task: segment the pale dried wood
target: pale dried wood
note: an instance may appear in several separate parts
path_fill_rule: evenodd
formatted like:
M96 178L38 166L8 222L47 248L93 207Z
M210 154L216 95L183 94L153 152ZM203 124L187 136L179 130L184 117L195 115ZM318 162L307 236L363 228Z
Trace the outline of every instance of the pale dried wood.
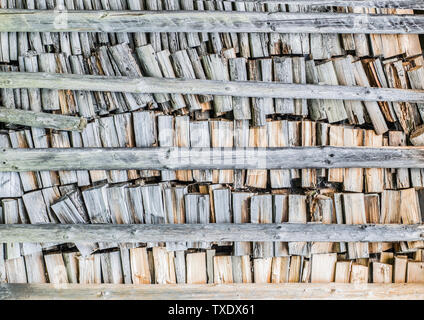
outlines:
M207 284L206 261L206 257L204 252L200 252L198 253L191 253L187 254L186 258L187 270L187 284Z
M365 194L364 197L365 205L365 209L366 219L367 223L374 223L376 224L380 223L381 219L380 208L380 198L378 194ZM381 243L370 243L369 246L369 252L372 253L382 252L380 256L383 256L383 247Z
M50 283L54 284L58 284L69 283L66 269L62 254L60 253L56 253L54 254L48 254L44 255L44 260L46 265L46 269Z
M190 147L210 147L211 143L210 133L208 121L190 121L189 126L190 126L189 130L190 134ZM212 182L212 170L193 170L192 173L194 180L198 182Z
M344 191L357 192L362 192L363 190L364 179L363 168L350 168L344 170L343 187ZM360 129L353 129L345 127L343 131L344 137L343 135L343 140L344 146L357 147L364 145L364 131L366 130Z
M377 262L373 262L372 265L372 273L373 271L372 278L372 282L375 283L392 283L393 273L393 266L390 264L383 263Z
M166 248L162 247L153 247L152 252L153 252L153 256L155 272L155 284L169 284L176 283L176 277L174 263L174 251L168 252Z
M311 146L315 146L317 142L316 131L316 122L312 121L301 121L301 128L302 146L310 147ZM301 184L302 188L315 188L317 183L317 173L315 169L301 169Z
M365 106L374 124L377 128L376 132L380 134L386 129L383 115L376 104L370 102L377 101L399 101L420 102L424 101L424 90L420 89L376 88L370 86L365 74L359 74L356 80L360 86L323 85L252 81L239 81L191 79L153 78L149 77L137 78L124 76L82 75L36 72L0 72L0 87L12 89L27 88L46 88L62 90L104 91L140 94L148 93L193 94L224 96L257 97L302 99L316 99L357 100L368 101Z
M211 120L209 123L211 142L211 147L216 148L227 147L233 147L234 141L233 142L234 130L234 123L231 121L220 121ZM212 181L215 183L234 183L234 170L213 170L212 173Z
M251 197L250 202L250 222L253 224L260 223L272 223L272 197L269 193L268 195L255 195ZM268 258L274 256L274 244L271 242L253 242L253 258Z
M273 194L273 223L283 223L288 222L288 195L278 194ZM274 242L274 254L276 257L283 256L288 256L289 252L288 245L286 242Z
M338 261L336 262L335 273L335 278L334 282L339 283L348 283L350 282L350 278L352 262L350 261Z
M254 281L252 282L262 284L267 283L271 283L272 257L267 257L269 258L261 258L253 259L253 271L254 275L253 277Z
M353 0L226 0L226 1L238 3L240 1L247 2L251 2L279 4L295 4L313 6L336 6L359 7L365 7L388 8L394 8L417 9L424 9L424 4L423 4L416 0Z
M422 284L358 284L354 285L338 283L324 284L317 283L263 284L249 284L244 283L238 284L214 285L216 284L202 285L195 284L167 285L124 285L102 284L95 285L91 284L86 285L78 284L63 284L59 287L53 284L0 284L0 297L4 300L29 299L48 300L57 299L102 300L106 299L111 300L125 299L142 300L171 299L176 300L203 299L208 300L215 299L241 299L245 300L266 299L327 299L356 300L407 299L422 300L424 295Z
M169 147L147 148L82 148L14 149L3 148L0 154L0 160L2 164L0 171L17 171L22 173L26 171L59 170L122 170L135 169L172 170L189 168L202 170L209 169L219 169L223 174L220 183L233 183L233 169L331 168L424 168L424 163L422 159L423 147L382 147L378 148L360 147L325 147L251 148L185 148ZM232 174L224 177L227 171Z
M288 128L288 124L287 120L278 120L274 121L268 121L267 123L268 145L270 147L287 147L289 144ZM287 188L291 186L290 170L270 170L270 184L271 188Z
M287 283L288 281L289 271L290 257L288 256L286 257L274 257L272 261L272 275L271 282L274 283Z
M424 283L424 262L418 262L408 261L407 270L407 283Z
M393 282L396 283L405 283L406 281L407 270L408 258L407 256L401 256L397 255L394 260L393 271Z
M224 284L233 283L233 276L232 261L231 256L215 256L213 260L214 279L214 283L219 284Z
M253 193L241 192L232 192L232 201L233 223L247 223L250 221L249 206L251 196L253 196ZM251 255L251 242L234 242L233 247L233 255L238 256Z
M293 222L281 224L238 224L234 223L226 224L203 223L195 224L186 221L190 224L131 224L127 225L97 224L48 224L48 222L35 222L31 225L25 224L0 225L1 237L4 242L30 242L53 241L80 242L95 242L99 241L114 242L182 241L254 241L258 242L277 241L291 241L300 242L304 241L321 242L381 242L414 241L422 240L423 225L398 225L388 224L384 225L362 224L353 225L347 220L346 225L338 224L298 223ZM359 194L349 194L357 196Z
M382 112L377 102L370 101L366 101L364 104L368 114L374 127L374 129L379 136L388 130L387 123L386 123ZM353 62L353 67L355 78L357 85L365 87L371 87L370 83L366 74L364 66L361 60L357 60L359 61Z
M132 276L132 280L133 284L151 284L151 277L148 260L147 251L145 247L140 247L138 248L130 248L130 257Z
M350 278L350 283L356 284L355 285L368 283L368 274L369 276L368 266L366 266L354 263L353 265L352 263Z
M290 194L288 200L288 223L302 223L306 224L307 222L306 196L302 195L296 195ZM309 244L305 242L288 242L289 255L294 255L309 256L310 252Z
M347 224L357 224L366 223L365 202L364 198L364 194L360 193L343 193L343 202L345 222ZM355 243L349 242L347 251L350 259L365 258L369 257L368 243Z
M397 188L406 188L410 187L409 169L396 169L396 184ZM389 145L394 146L405 146L406 144L406 136L404 132L400 131L389 131ZM411 169L411 175L412 179L410 180L415 180L414 178L418 176L419 178L421 175L421 170L419 169Z
M268 146L267 131L267 126L260 126L256 127L250 127L249 132L249 141L248 146L252 148L257 148L259 147L264 148ZM265 189L267 185L267 178L268 172L265 170L247 170L246 175L246 186Z

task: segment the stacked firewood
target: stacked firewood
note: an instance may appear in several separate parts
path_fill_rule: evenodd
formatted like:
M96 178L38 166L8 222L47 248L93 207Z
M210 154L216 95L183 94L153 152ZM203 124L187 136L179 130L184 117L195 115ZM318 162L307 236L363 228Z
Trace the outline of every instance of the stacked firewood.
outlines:
M93 224L98 223L129 224L269 223L378 224L421 224L424 213L424 169L343 168L309 169L112 170L76 170L20 172L0 172L0 224ZM169 93L143 93L59 90L40 88L0 88L0 105L7 108L85 117L89 123L83 131L63 131L1 123L0 148L64 148L197 147L210 148L231 147L396 146L423 145L424 104L417 102L271 98ZM148 33L62 32L1 32L0 37L0 72L45 72L62 74L170 78L228 81L251 81L409 89L424 89L424 72L421 46L417 35L353 34L152 32ZM284 242L207 242L200 240L195 242L105 243L11 243L0 245L0 282L17 283L238 283L331 282L357 283L424 282L424 241L387 243ZM336 12L398 14L410 14L413 10L330 7L235 1L153 0L12 0L0 2L0 8L40 9L63 10L185 10L279 12Z

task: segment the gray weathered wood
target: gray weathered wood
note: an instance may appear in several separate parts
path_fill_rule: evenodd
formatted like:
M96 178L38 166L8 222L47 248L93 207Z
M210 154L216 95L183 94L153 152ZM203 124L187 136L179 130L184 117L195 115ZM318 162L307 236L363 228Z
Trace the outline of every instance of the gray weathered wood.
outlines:
M84 118L69 116L57 114L53 114L45 112L36 112L28 110L11 109L2 107L0 107L0 122L4 122L9 123L27 126L41 128L47 128L59 130L63 130L82 131L85 127L87 123L86 119Z
M83 11L75 10L69 11L5 9L0 9L0 32L141 32L269 32L292 33L360 33L383 34L422 34L424 30L424 17L420 15L390 15L342 13L267 12L195 11ZM62 13L66 11L66 23L56 23L54 17Z
M321 6L336 6L359 7L382 8L417 9L424 9L424 4L419 0L225 0L231 2L245 2L268 3L277 3L294 5L296 4L300 5Z
M154 170L213 169L275 169L332 168L424 168L424 147L337 147L325 146L323 147L252 148L188 148L168 147L146 148L65 148L19 149L2 148L0 154L0 172L9 171L23 172L28 171L59 170L107 170L150 169Z
M231 96L248 97L289 98L302 99L337 99L371 101L397 101L424 102L424 90L348 86L278 83L251 81L230 81L187 79L154 78L146 77L139 79L129 77L62 74L42 73L0 72L0 88L45 88L50 89L104 91L140 93L174 93Z
M207 242L218 241L288 241L341 242L382 242L405 241L415 241L424 239L424 225L418 225L380 224L352 225L309 223L297 223L269 224L248 223L242 224L224 223L220 224L216 223L193 223L189 224L89 224L10 224L0 225L0 238L4 243L13 242L38 242L42 241L87 242L107 241L124 242L179 241L203 241Z
M153 285L102 284L51 284L14 284L0 284L0 299L5 300L53 300L57 299L76 300L118 300L127 299L154 300L161 299L178 300L203 299L207 300L238 299L243 300L274 299L319 299L364 300L409 299L420 300L424 299L424 286L420 284L405 284L401 283L393 284L370 283L353 285L348 283L301 283L259 284L255 283L227 284L220 285L214 284L201 285L195 284L162 285L158 284Z

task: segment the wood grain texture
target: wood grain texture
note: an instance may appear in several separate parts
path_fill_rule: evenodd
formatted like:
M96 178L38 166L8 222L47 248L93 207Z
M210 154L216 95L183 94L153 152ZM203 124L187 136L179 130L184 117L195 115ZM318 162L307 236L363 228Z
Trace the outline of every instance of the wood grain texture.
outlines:
M424 147L340 147L322 146L316 147L251 148L195 148L161 147L143 148L33 148L29 149L21 148L14 149L8 148L0 148L0 172L52 171L59 170L112 170L147 169L158 170L196 169L202 170L209 169L288 169L321 168L424 168Z
M382 8L417 9L424 9L424 3L419 0L226 0L232 2L246 2L265 3L286 4L293 5L328 6L336 6L359 7Z
M353 225L331 224L308 223L258 224L254 223L236 224L231 223L209 224L123 224L119 225L105 224L10 224L0 225L0 239L4 242L71 242L132 242L189 241L204 241L208 242L219 241L270 241L349 242L382 242L405 241L415 241L424 239L424 226L419 224L411 225L388 224L384 225Z
M87 122L85 118L76 117L57 114L53 114L45 112L37 112L26 110L12 109L0 107L0 122L4 122L32 127L43 128L47 128L59 130L76 131L82 131L86 126Z
M365 87L353 86L299 84L275 82L245 81L228 81L174 78L157 78L149 77L139 78L119 76L105 76L49 73L35 72L0 72L0 88L18 89L23 88L40 88L64 90L99 91L142 93L169 93L173 94L180 93L184 94L221 95L244 97L282 98L303 99L335 99L373 101L397 101L424 102L424 90Z
M351 299L370 300L391 299L420 300L424 299L424 284L377 284L313 283L249 284L244 283L242 284L207 284L150 285L96 284L87 285L77 284L0 284L0 300L7 300L19 299L52 300L68 299L93 300L144 299L148 300L165 299L177 300L202 299L208 300L215 299L224 300L240 299L244 300L271 299L275 300L292 299Z
M420 15L390 15L343 13L311 13L289 12L244 12L222 11L114 11L42 10L0 9L0 32L141 32L256 32L299 33L341 33L402 34L419 34L424 32L424 17Z

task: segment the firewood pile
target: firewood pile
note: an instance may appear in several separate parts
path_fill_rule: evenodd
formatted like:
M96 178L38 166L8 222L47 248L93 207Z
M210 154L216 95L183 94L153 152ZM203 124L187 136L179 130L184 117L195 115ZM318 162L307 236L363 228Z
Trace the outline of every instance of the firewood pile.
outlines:
M379 150L393 148L393 153L424 146L424 63L419 33L424 33L424 18L412 9L424 9L420 1L387 1L387 7L372 7L373 0L352 7L355 1L327 1L327 6L317 5L317 1L121 0L5 0L0 1L0 122L0 145L2 154L26 151L17 157L0 156L0 242L9 225L71 224L291 224L377 225L390 224L421 228L424 214L424 153L403 165L399 159L390 167L390 156L363 167L331 166L331 158L344 157L347 164L364 147L374 152L365 160L372 160ZM74 242L65 237L52 242L7 241L0 248L0 287L15 284L124 284L341 283L424 283L424 230L415 241L326 241L273 241L230 241L224 238L205 242L200 231L198 241L172 241L165 233L161 242L102 241L101 231L97 242ZM219 153L225 150L265 150L290 148L300 151L292 166L239 165L208 163L191 167L196 158L184 158L183 151L193 148ZM180 150L181 156L163 165L155 157L146 168L137 166L138 156L121 156L119 149ZM299 33L287 24L287 31L275 21L267 22L271 32L255 20L280 14L305 17ZM296 161L307 161L309 153L334 147L326 166L296 167ZM145 22L131 25L131 11L153 11L152 26ZM204 12L215 18L203 25L189 15ZM92 162L80 160L79 152L101 152ZM118 153L102 158L102 148L114 148ZM249 23L229 21L241 12ZM60 157L66 149L75 149L75 156ZM27 18L18 12L31 12L40 18ZM402 29L414 17L414 29ZM170 13L175 25L160 15ZM187 15L187 26L177 15ZM22 231L14 239L27 239ZM398 32L388 28L397 22ZM371 17L381 17L377 24ZM350 19L360 19L351 25ZM227 22L228 28L218 26Z

